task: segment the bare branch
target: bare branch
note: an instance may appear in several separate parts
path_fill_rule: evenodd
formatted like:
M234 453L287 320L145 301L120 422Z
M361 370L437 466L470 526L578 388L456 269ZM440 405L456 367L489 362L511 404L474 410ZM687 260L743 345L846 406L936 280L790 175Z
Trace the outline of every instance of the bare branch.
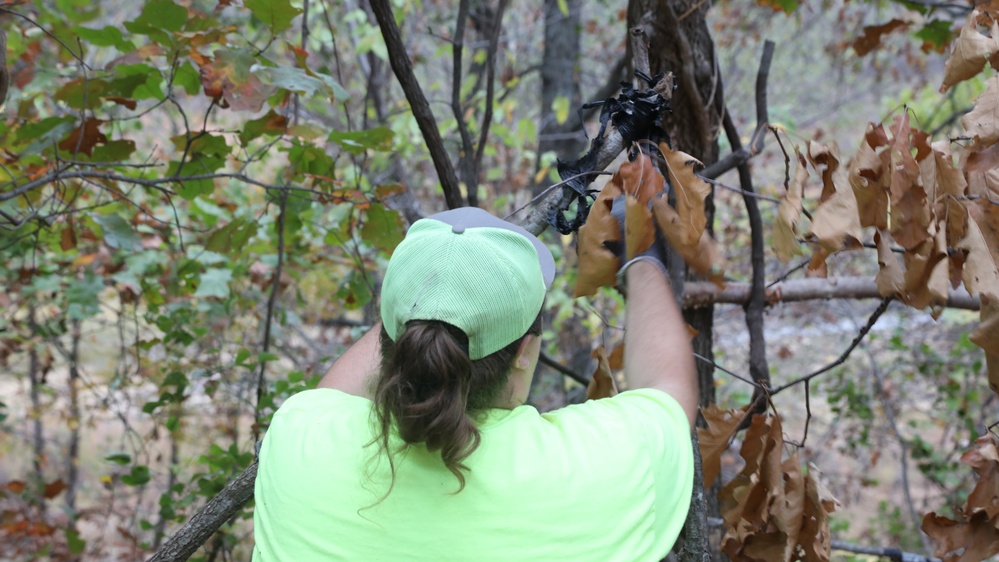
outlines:
M425 140L438 175L447 205L452 209L465 205L461 197L459 183L450 159L445 148L432 112L413 71L412 64L408 56L388 0L371 0L370 4L383 35L389 56L389 61L402 87Z

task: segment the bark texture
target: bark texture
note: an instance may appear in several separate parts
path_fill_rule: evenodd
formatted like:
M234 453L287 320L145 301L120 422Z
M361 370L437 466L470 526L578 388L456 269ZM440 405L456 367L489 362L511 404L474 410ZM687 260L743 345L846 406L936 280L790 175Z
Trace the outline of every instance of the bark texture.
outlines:
M664 118L664 127L671 140L672 147L692 155L708 166L718 160L719 152L717 138L721 125L723 94L715 56L714 45L705 19L710 3L693 0L630 0L628 7L628 29L642 28L649 39L649 69L651 76L661 72L674 72L677 88L673 95L673 112ZM718 516L717 491L695 490L686 528L676 548L682 562L697 561L709 545L704 543L706 532L705 515ZM698 308L684 310L684 319L698 332L692 343L695 353L713 361L713 304ZM701 405L714 402L714 369L709 362L697 362ZM714 208L712 196L705 202L709 231L713 231ZM711 537L711 549L716 559L721 559L717 546L719 537Z

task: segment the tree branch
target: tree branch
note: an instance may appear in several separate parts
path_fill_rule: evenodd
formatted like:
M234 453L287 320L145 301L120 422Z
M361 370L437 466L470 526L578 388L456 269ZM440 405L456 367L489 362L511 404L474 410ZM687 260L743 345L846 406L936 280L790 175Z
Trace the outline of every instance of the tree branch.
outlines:
M238 512L253 495L255 478L258 466L255 460L232 482L214 497L189 520L160 550L147 560L147 562L185 562L197 549L201 547L220 526Z
M881 299L882 297L873 279L866 277L842 277L829 279L815 278L787 281L774 284L766 292L766 299L768 304L837 299ZM748 304L751 287L749 283L728 283L723 290L709 282L686 282L684 294L684 307L706 306L714 303L741 304ZM972 310L980 310L980 301L962 288L950 292L946 305L949 308Z
M453 209L464 205L460 192L459 183L450 159L445 148L432 112L413 71L412 64L408 56L388 0L371 0L370 5L378 23L385 41L390 64L402 87L428 148L440 181L448 207Z
M792 386L805 382L830 370L843 363L860 343L883 313L886 311L894 297L886 297L872 314L865 325L860 330L858 334L836 360L810 373L782 385L774 389L770 394L771 397Z

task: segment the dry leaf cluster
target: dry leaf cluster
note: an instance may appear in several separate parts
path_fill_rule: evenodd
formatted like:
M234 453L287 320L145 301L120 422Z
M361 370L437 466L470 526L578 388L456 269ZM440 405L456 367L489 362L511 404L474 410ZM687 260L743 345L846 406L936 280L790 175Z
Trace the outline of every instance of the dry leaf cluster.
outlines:
M999 185L999 77L993 76L969 113L960 120L967 132L962 139L930 141L930 135L911 126L908 112L896 117L890 127L871 123L848 166L833 146L809 142L804 156L796 146L797 168L780 203L773 233L774 252L784 261L800 251L799 237L811 242L814 248L808 270L811 275L827 276L826 258L836 251L861 247L865 229L872 229L880 268L876 281L882 296L894 296L914 308L929 308L934 317L943 310L950 290L963 285L972 294L982 297L981 324L970 338L986 351L990 386L999 394ZM946 65L942 91L979 73L989 61L994 67L999 61L999 10L994 3L972 12L955 42ZM810 181L809 167L816 174L822 190L809 224L802 219L805 189Z
M702 165L699 161L662 143L659 148L668 170L676 201L675 208L665 201L665 179L649 157L641 153L633 160L622 165L600 192L578 234L579 273L573 296L591 296L599 287L615 285L617 272L622 264L619 255L629 259L649 248L656 238L653 217L673 250L677 251L694 271L722 286L725 261L715 242L706 229L705 199L711 192L710 186L695 174L694 168ZM611 212L614 200L625 196L626 209L623 241L621 225Z
M973 468L978 475L978 482L968 497L964 507L958 514L958 521L930 512L923 518L922 530L936 542L936 554L946 562L977 562L999 553L999 451L997 447L999 440L991 434L978 438L971 448L962 455L961 461Z
M722 541L722 550L735 562L762 562L800 560L812 562L827 562L830 557L829 513L835 510L837 502L819 479L819 471L811 464L804 473L796 451L786 455L779 416L754 414L739 452L745 462L744 467L722 490L719 497L723 517L728 529ZM712 404L701 411L709 426L698 430L705 486L709 488L720 473L720 460L737 428L748 412L748 408L725 411Z

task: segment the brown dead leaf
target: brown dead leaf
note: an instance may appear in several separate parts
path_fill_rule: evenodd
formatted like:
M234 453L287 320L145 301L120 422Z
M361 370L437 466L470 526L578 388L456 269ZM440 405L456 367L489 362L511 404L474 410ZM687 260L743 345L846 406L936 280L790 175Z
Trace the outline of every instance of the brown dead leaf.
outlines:
M919 166L912 154L911 131L908 112L903 112L896 120L892 131L890 192L891 196L890 231L896 242L908 251L914 249L930 237L927 226L930 222L930 211L925 189L921 181Z
M982 292L980 295L981 306L980 311L980 323L970 335L969 339L988 353L999 356L999 298L993 293Z
M985 146L999 142L999 76L994 76L986 81L987 89L976 100L973 110L962 117L961 121L968 134L973 137L978 144Z
M967 252L962 273L962 279L967 290L973 295L981 293L999 294L999 266L996 259L983 234L982 224L985 218L978 205L970 205L966 207L969 213L966 236L959 243L956 248Z
M933 238L926 241L916 248L903 253L903 260L906 266L903 299L909 306L921 309L931 305L941 311L948 297L948 266L945 236L942 231L937 231Z
M676 196L676 211L679 216L678 228L674 232L674 236L678 236L684 246L692 246L700 240L707 224L707 219L705 211L705 201L711 192L711 187L694 173L694 168L702 166L701 162L689 155L679 151L674 151L665 143L660 143L659 147L666 160L670 181Z
M900 296L904 293L905 277L900 265L892 250L888 238L881 230L874 234L874 240L877 247L878 261L880 269L875 279L880 295L886 297L891 295Z
M632 161L626 162L621 165L616 175L619 177L622 190L627 194L634 196L642 203L646 205L663 191L665 180L652 161L647 155L641 153Z
M809 277L828 278L828 266L825 260L832 254L822 247L816 247L809 263L806 269L806 276Z
M986 61L999 51L999 45L996 40L999 36L999 23L993 22L990 37L979 32L978 18L982 13L974 9L970 14L957 39L952 42L950 55L945 64L944 71L945 75L939 91L945 93L951 86L975 76L984 68Z
M716 242L705 229L701 233L700 238L691 244L685 244L684 234L688 227L684 224L677 211L671 207L664 199L658 198L653 200L652 207L653 214L660 229L673 249L678 252L688 265L703 277L713 282L721 288L725 286L724 275L726 268L726 262L720 251Z
M894 19L884 24L863 27L861 36L856 39L852 45L857 55L861 57L880 47L882 36L890 33L898 29L903 29L909 27L910 23L899 19Z
M968 497L963 509L958 511L958 521L930 512L923 518L922 530L935 541L936 554L946 562L969 562L983 560L999 552L999 521L995 520L999 512L999 440L990 433L980 437L961 457L961 461L974 469L978 477L975 488Z
M724 410L712 403L700 410L707 424L706 428L697 428L698 439L703 468L704 489L710 488L720 473L721 463L721 456L727 449L736 430L747 414L748 405L740 409Z
M967 211L960 201L964 195L967 188L967 182L962 172L954 164L949 141L939 141L932 144L932 148L934 155L936 175L936 185L935 212L938 217L943 217L946 224L947 241L949 246L955 247L965 235Z
M805 554L804 559L808 562L828 562L830 555L830 537L828 525L829 513L835 511L838 502L820 480L821 473L816 466L810 463L808 467L808 472L805 482L804 522L801 531L800 542Z
M655 228L653 223L652 214L647 203L643 203L638 199L630 194L626 195L625 232L626 258L629 260L648 249L655 241Z
M960 460L973 468L978 475L978 481L975 487L967 499L965 513L984 511L990 519L994 519L999 513L999 450L997 450L997 439L989 433L978 438L969 450L962 455Z
M69 135L58 144L58 148L70 152L75 152L78 150L88 156L92 156L93 148L98 144L107 144L107 138L99 129L100 125L106 121L91 118L87 118L81 126L72 130Z
M861 228L856 197L849 183L846 172L841 166L837 147L833 144L828 147L814 141L809 141L808 158L817 170L821 170L823 181L823 189L819 205L812 217L811 233L817 240L822 248L829 252L839 251L848 239L857 240L861 239Z
M55 497L64 490L68 488L68 484L64 480L59 479L44 485L44 497L47 499L51 499Z
M942 558L944 562L980 562L999 552L999 532L984 512L977 512L967 521L956 521L932 512L925 515L921 529L934 541L936 546L935 555Z
M607 359L611 370L619 370L623 369L624 363L624 355L625 345L623 341L614 347Z
M797 238L797 225L802 209L802 201L804 186L809 176L807 168L807 163L796 146L795 152L798 163L793 180L789 184L786 192L779 204L773 239L775 252L782 262L787 263L793 255L802 253Z
M599 287L616 285L616 276L620 263L615 253L608 249L608 244L621 246L619 222L611 215L611 209L614 199L623 193L619 175L615 175L603 188L592 205L585 224L579 229L577 251L579 262L579 270L573 296L592 296Z
M888 205L889 197L887 183L889 168L889 152L886 148L889 144L887 134L881 124L869 123L864 139L861 143L857 153L852 160L848 173L848 179L857 200L860 223L862 227L873 226L881 230L888 230Z
M591 357L598 359L597 366L587 386L586 393L588 399L599 399L612 397L619 394L606 356L602 347L598 347L591 352Z

